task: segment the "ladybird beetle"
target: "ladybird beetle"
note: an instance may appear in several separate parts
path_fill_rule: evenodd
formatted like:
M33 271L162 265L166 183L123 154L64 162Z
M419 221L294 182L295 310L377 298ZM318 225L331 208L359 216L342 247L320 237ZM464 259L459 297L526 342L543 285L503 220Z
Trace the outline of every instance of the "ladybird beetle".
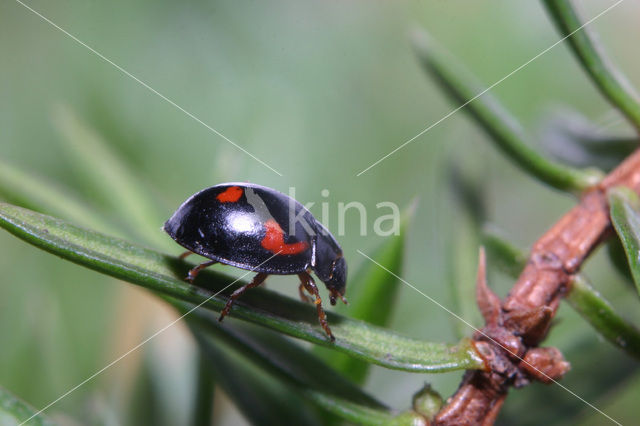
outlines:
M333 342L334 337L329 327L318 290L309 272L313 271L329 290L331 304L335 305L337 297L347 304L345 297L347 267L340 245L324 226L316 220L308 210L293 198L267 187L245 183L223 183L203 190L193 195L184 202L164 225L164 230L179 244L188 250L181 257L195 253L212 260L197 266L190 270L185 280L192 283L200 270L216 263L221 263L257 272L253 280L232 292L219 318L220 322L228 314L236 299L249 289L261 285L269 275L285 275L296 274L300 277L299 294L302 301L311 302L303 290L314 296L320 325Z

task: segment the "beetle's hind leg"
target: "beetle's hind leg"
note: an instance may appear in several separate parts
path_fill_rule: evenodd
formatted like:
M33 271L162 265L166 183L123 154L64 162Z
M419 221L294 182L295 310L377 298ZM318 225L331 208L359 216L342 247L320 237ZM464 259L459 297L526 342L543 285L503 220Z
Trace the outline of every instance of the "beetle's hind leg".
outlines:
M329 337L332 342L336 340L332 333L329 327L324 310L322 307L322 301L317 287L313 279L309 273L304 272L299 274L298 275L301 281L301 285L311 294L315 297L314 303L317 308L319 322L323 329Z
M269 275L265 273L258 273L251 282L242 286L233 292L230 296L223 310L222 310L218 321L222 321L224 317L228 314L236 299L238 298L247 290L258 286L264 282Z
M303 279L300 284L298 288L301 301L305 303L311 303L312 301L305 293L305 284Z
M190 283L194 283L193 282L200 271L205 268L214 264L218 263L218 261L212 260L200 264L190 270L189 271L187 277L184 279Z

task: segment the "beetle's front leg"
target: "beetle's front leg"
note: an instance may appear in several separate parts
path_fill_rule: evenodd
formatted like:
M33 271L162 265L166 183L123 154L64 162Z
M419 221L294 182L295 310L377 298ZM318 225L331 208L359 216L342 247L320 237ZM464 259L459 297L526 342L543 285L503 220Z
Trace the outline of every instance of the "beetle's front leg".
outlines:
M307 291L315 297L314 303L317 308L318 318L321 325L323 329L330 338L332 342L336 340L332 333L328 325L325 312L322 306L322 301L317 287L313 279L309 273L305 272L297 275L301 278L301 283Z

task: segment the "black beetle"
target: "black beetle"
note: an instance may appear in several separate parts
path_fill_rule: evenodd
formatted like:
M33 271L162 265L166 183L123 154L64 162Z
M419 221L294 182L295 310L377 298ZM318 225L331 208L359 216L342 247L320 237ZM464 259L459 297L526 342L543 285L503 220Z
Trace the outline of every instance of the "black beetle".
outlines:
M334 306L338 297L346 304L344 296L346 287L347 267L340 245L324 226L316 220L307 209L291 197L267 187L246 183L224 183L200 191L187 199L164 225L164 230L179 244L188 250L182 257L195 253L210 259L190 270L186 280L192 283L200 270L215 263L221 263L257 272L253 280L233 292L221 313L220 321L227 315L236 299L248 289L259 286L270 275L283 275L296 274L300 277L299 294L303 301L310 301L304 292L305 288L315 298L320 324L333 342L334 337L328 325L317 286L310 274L311 270L324 282L330 293L330 302Z

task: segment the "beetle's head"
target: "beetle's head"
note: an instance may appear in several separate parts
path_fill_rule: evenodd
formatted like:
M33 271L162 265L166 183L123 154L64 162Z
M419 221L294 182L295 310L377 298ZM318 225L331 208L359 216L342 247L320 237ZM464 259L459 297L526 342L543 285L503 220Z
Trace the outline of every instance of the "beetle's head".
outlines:
M318 229L314 246L315 250L315 261L314 270L319 279L323 281L330 293L330 302L334 306L338 297L346 304L347 302L344 296L346 288L347 266L340 247L336 240L322 224L318 223L316 225Z

